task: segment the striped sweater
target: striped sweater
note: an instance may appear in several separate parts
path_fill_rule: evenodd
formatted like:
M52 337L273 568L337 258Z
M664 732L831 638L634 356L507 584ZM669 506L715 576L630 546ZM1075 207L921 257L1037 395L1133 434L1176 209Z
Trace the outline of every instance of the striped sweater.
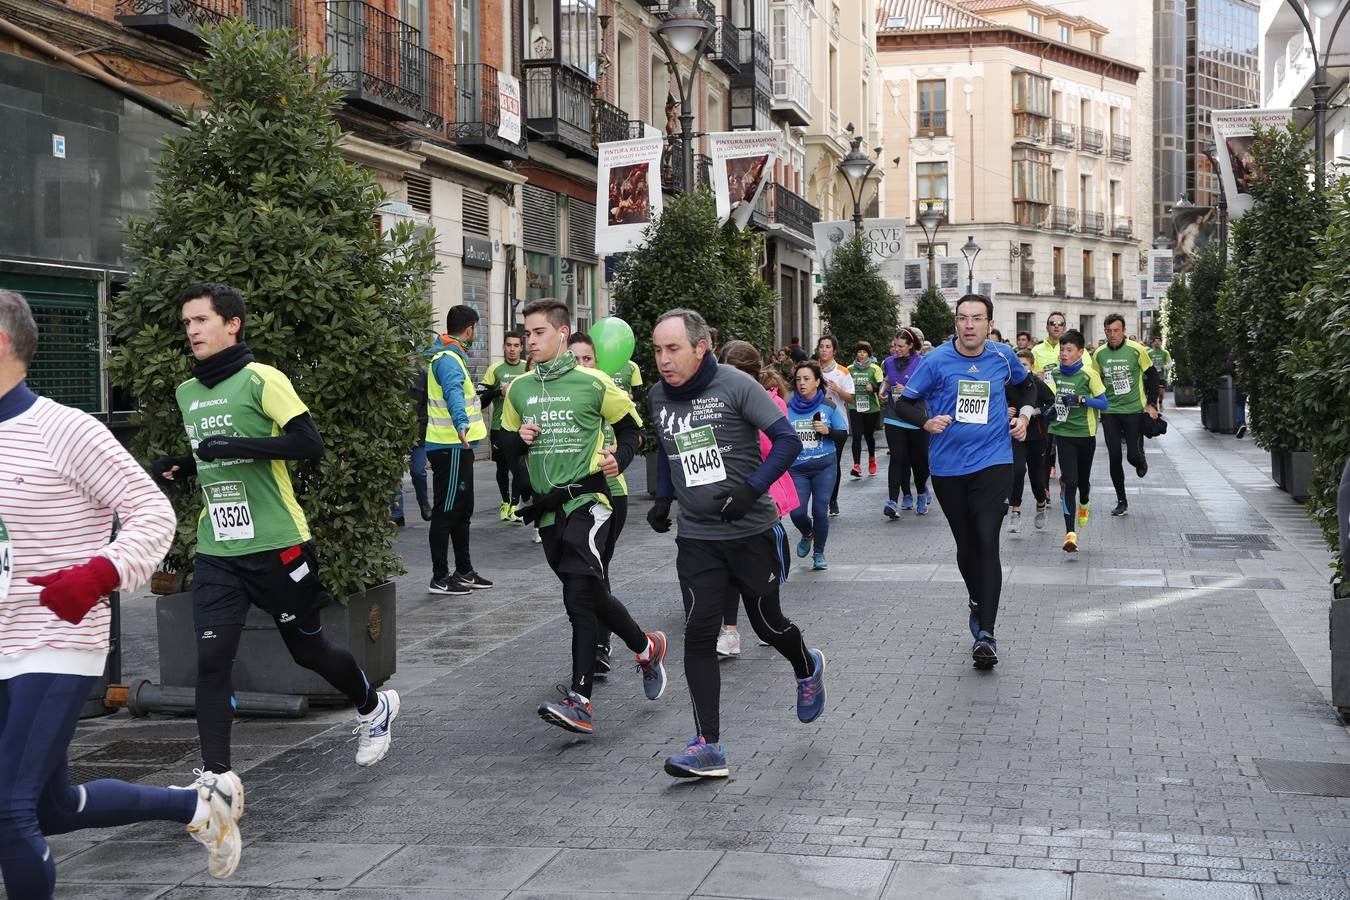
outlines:
M0 572L0 680L34 672L99 676L103 672L109 640L110 608L98 603L78 625L68 624L39 603L40 588L28 583L27 578L87 562L94 555L106 556L120 575L120 590L134 590L145 582L166 553L177 525L172 507L147 474L102 424L83 412L40 397L23 411L0 422L0 518L8 534L12 563L7 592ZM22 382L2 400L32 397ZM120 528L116 540L109 542L116 512Z

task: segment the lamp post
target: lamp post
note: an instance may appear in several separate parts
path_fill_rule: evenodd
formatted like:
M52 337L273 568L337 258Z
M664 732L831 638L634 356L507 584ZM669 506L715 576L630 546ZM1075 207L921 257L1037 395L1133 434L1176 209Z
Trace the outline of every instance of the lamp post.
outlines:
M873 158L861 152L860 147L863 137L859 135L852 138L849 153L836 165L836 169L844 175L848 184L853 203L853 221L856 235L861 234L863 226L862 195L867 179L876 167L876 162ZM853 129L850 123L849 130Z
M924 234L927 245L928 277L929 285L934 286L936 281L935 274L935 263L934 240L943 219L942 215L934 210L932 203L925 203L924 212L918 216L918 222Z
M1314 62L1313 94L1314 138L1316 165L1314 176L1315 193L1319 200L1323 197L1324 185L1326 122L1329 109L1330 86L1328 82L1328 62L1336 35L1350 8L1350 3L1341 9L1332 28L1323 53L1318 52L1316 37L1309 18L1299 0L1285 0L1294 10L1306 32ZM1307 0L1308 12L1318 19L1330 18L1340 5L1340 0Z
M714 24L698 13L692 0L676 0L668 16L651 31L666 58L669 69L675 76L680 103L681 140L683 159L684 190L693 190L694 185L692 92L694 78L714 30ZM693 52L694 57L687 82L680 74L677 58Z
M961 252L967 263L968 273L968 279L967 294L973 294L973 269L975 261L982 249L975 241L972 234L970 235L965 245L961 248Z
M1221 184L1217 192L1218 222L1218 233L1220 245L1221 258L1226 264L1227 258L1227 199ZM1215 142L1207 142L1201 150L1210 163L1212 173L1218 178L1219 168L1216 154L1217 150Z

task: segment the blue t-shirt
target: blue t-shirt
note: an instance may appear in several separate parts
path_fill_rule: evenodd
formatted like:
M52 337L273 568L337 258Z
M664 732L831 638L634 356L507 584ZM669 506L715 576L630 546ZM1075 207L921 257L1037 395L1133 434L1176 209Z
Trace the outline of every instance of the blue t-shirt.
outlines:
M1028 376L1013 350L1004 344L987 341L983 352L977 357L963 356L950 341L930 351L903 390L903 397L926 400L928 416L948 415L955 419L943 432L930 436L929 457L931 475L956 476L969 474L992 466L1013 463L1005 387L1007 383L1020 384Z
M801 440L803 448L794 462L794 466L810 460L826 457L833 457L835 453L835 445L828 435L821 435L813 429L814 416L818 411L821 415L821 419L830 430L846 431L848 427L847 417L831 399L825 399L815 407L804 412L798 408L801 404L800 398L795 396L790 398L787 412L788 420Z

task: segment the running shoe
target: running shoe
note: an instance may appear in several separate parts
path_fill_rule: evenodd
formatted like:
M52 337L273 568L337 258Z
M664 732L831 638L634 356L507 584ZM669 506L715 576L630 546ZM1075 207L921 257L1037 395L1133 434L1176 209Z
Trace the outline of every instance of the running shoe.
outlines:
M1128 514L1128 503L1122 500L1118 502L1111 512L1111 517L1120 517Z
M1085 528L1089 524L1090 518L1090 505L1085 503L1080 503L1077 510L1076 523L1079 529Z
M828 565L826 561L823 553L815 553L813 556L813 563L812 567L814 571L822 571L828 569Z
M721 743L709 744L700 736L688 744L682 753L668 757L664 764L664 769L668 775L679 778L714 777L726 777L729 773L724 749Z
M433 594L452 595L463 595L472 593L472 588L452 576L447 575L440 578L433 577L429 584L428 592Z
M1009 515L1009 519L1008 532L1014 534L1019 533L1020 527L1021 511L1011 511Z
M224 773L200 772L192 787L196 790L200 800L208 805L208 815L203 822L187 825L186 831L208 850L208 872L217 879L226 879L234 873L240 861L242 843L237 823L242 814L243 786L233 771Z
M830 502L828 516L831 517L840 517L839 505L834 501Z
M797 712L799 720L803 723L810 723L819 717L823 711L826 697L823 679L825 664L825 660L822 651L814 648L807 651L814 666L812 674L797 680Z
M433 514L433 510L431 504L420 504L420 513L423 521L430 521Z
M644 692L648 700L655 701L661 697L665 689L667 680L663 662L667 647L666 635L660 630L646 633L652 649L650 657L644 661L639 654L637 661L637 666L642 676Z
M406 527L406 521L404 516L397 516L392 518L393 523L400 528Z
M1076 553L1078 549L1077 542L1077 537L1075 532L1068 532L1065 537L1063 546L1063 550L1068 553Z
M796 549L797 557L804 558L810 553L813 539L811 534L805 534L798 543Z
M358 716L358 725L353 729L353 733L358 735L358 745L356 753L356 761L359 766L366 767L374 765L387 755L391 742L391 726L400 711L400 698L396 690L378 691L378 701L376 706L370 713Z
M525 524L525 520L519 513L516 506L512 505L510 508L509 515L507 519L508 522L513 525L521 525Z
M607 678L607 677L612 668L610 652L610 647L602 644L596 646L594 676L596 679Z
M905 494L902 499L900 509L906 511L914 510L914 500L913 496L909 494Z
M993 635L985 631L980 631L972 648L972 658L976 668L985 669L991 668L998 663L997 644Z
M1143 459L1136 468L1137 477L1142 478L1146 477L1148 470L1147 459Z
M512 505L508 502L502 502L499 507L499 517L500 521L504 522L508 521L513 513Z
M456 572L451 576L453 580L472 589L488 589L494 587L494 582L483 577L473 570L466 573L462 573Z
M917 499L916 509L917 515L926 515L928 512L928 507L931 500L927 494L920 494Z
M869 457L868 468L868 472L869 476L876 476L878 469L877 464L874 457Z
M542 538L539 529L535 528L532 540L532 542L537 544L542 542Z
M716 649L717 655L722 658L733 658L741 655L741 644L739 632L730 630L722 630L717 638Z
M1238 427L1235 433L1235 437L1238 439L1243 439L1247 432L1247 427L1245 424Z
M895 500L888 500L883 509L883 515L887 518L893 520L898 519L898 513L899 509Z
M861 466L858 464L854 464L851 469L849 473L851 477L856 478L862 478L862 473Z
M1048 511L1048 502L1045 504L1038 504L1036 511L1034 522L1035 528L1039 530L1044 528L1047 519Z
M592 734L592 707L590 701L561 684L556 684L556 689L564 696L560 702L545 702L538 707L538 715L546 722L569 731L584 734Z
M971 599L968 603L969 615L969 629L973 639L977 639L979 634L979 611L978 604Z
M219 779L222 783L222 789L230 795L232 804L231 810L234 820L238 821L244 815L244 790L238 775L231 770L224 773L215 773L202 768L197 768L192 770L195 777L191 783L185 786L170 786L175 789L188 790L195 790L204 785L214 784Z

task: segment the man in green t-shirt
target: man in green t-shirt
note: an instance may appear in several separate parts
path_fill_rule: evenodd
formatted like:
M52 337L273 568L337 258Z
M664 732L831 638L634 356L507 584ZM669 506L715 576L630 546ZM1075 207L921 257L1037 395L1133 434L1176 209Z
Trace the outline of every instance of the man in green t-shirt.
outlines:
M489 435L492 456L496 464L496 479L502 501L499 511L500 521L521 524L523 520L516 514L515 508L521 501L527 477L523 470L513 471L509 461L519 458L519 453L509 453L505 443L514 439L513 433L503 429L501 423L504 395L511 382L525 373L526 364L522 356L523 334L515 329L506 333L503 345L504 358L491 364L480 383L481 405L493 405Z
M238 291L225 284L209 283L190 286L180 297L182 320L194 359L193 378L177 387L176 397L192 452L187 456L155 460L154 472L164 482L195 474L203 496L192 585L192 599L197 658L196 711L204 772L221 774L231 771L230 735L233 715L232 670L247 612L254 604L272 616L294 662L321 675L356 705L359 716L357 764L373 765L389 752L391 724L400 709L397 691L375 691L349 651L323 636L320 611L332 599L323 586L306 519L296 499L287 461L321 458L324 444L306 407L282 372L257 362L243 339L246 305Z
M878 473L875 457L875 434L880 425L881 406L879 393L884 377L881 367L873 361L871 344L867 341L860 341L856 344L854 361L847 369L853 383L852 403L849 408L849 429L852 434L852 451L853 465L849 475L855 478L861 477L861 449L865 438L868 454L868 474L873 477Z
M1141 478L1145 477L1148 469L1143 446L1143 420L1145 413L1154 419L1158 415L1156 407L1148 398L1156 397L1158 377L1147 348L1138 342L1126 339L1124 318L1119 314L1110 314L1105 321L1106 343L1095 352L1094 361L1108 396L1108 406L1102 417L1102 426L1109 457L1110 473L1118 501L1111 516L1122 516L1128 513L1124 470L1122 462L1122 440L1125 445L1125 456Z
M1154 367L1158 374L1158 387L1155 406L1158 410L1161 410L1167 387L1172 363L1172 357L1170 353L1162 344L1161 336L1152 338L1152 345L1148 352Z
M1046 369L1046 381L1055 397L1054 413L1048 430L1056 446L1060 479L1062 508L1066 530L1063 551L1073 553L1078 551L1078 534L1090 521L1089 497L1091 468L1095 453L1098 418L1109 402L1098 371L1087 366L1082 333L1068 329L1059 339L1059 364Z
M646 696L654 701L664 693L666 637L661 631L645 632L608 589L603 551L612 525L612 504L606 479L618 476L630 463L638 447L641 423L632 401L605 373L581 367L566 345L571 331L568 307L556 299L545 298L530 302L523 310L527 347L534 370L513 382L506 393L502 419L503 428L517 431L527 450L526 462L534 498L519 510L528 523L537 521L547 561L562 583L564 604L572 627L572 675L570 689L559 685L562 701L542 703L537 712L548 723L582 734L592 734L592 703L599 625L616 635L636 654ZM613 441L606 440L605 425L613 427Z

